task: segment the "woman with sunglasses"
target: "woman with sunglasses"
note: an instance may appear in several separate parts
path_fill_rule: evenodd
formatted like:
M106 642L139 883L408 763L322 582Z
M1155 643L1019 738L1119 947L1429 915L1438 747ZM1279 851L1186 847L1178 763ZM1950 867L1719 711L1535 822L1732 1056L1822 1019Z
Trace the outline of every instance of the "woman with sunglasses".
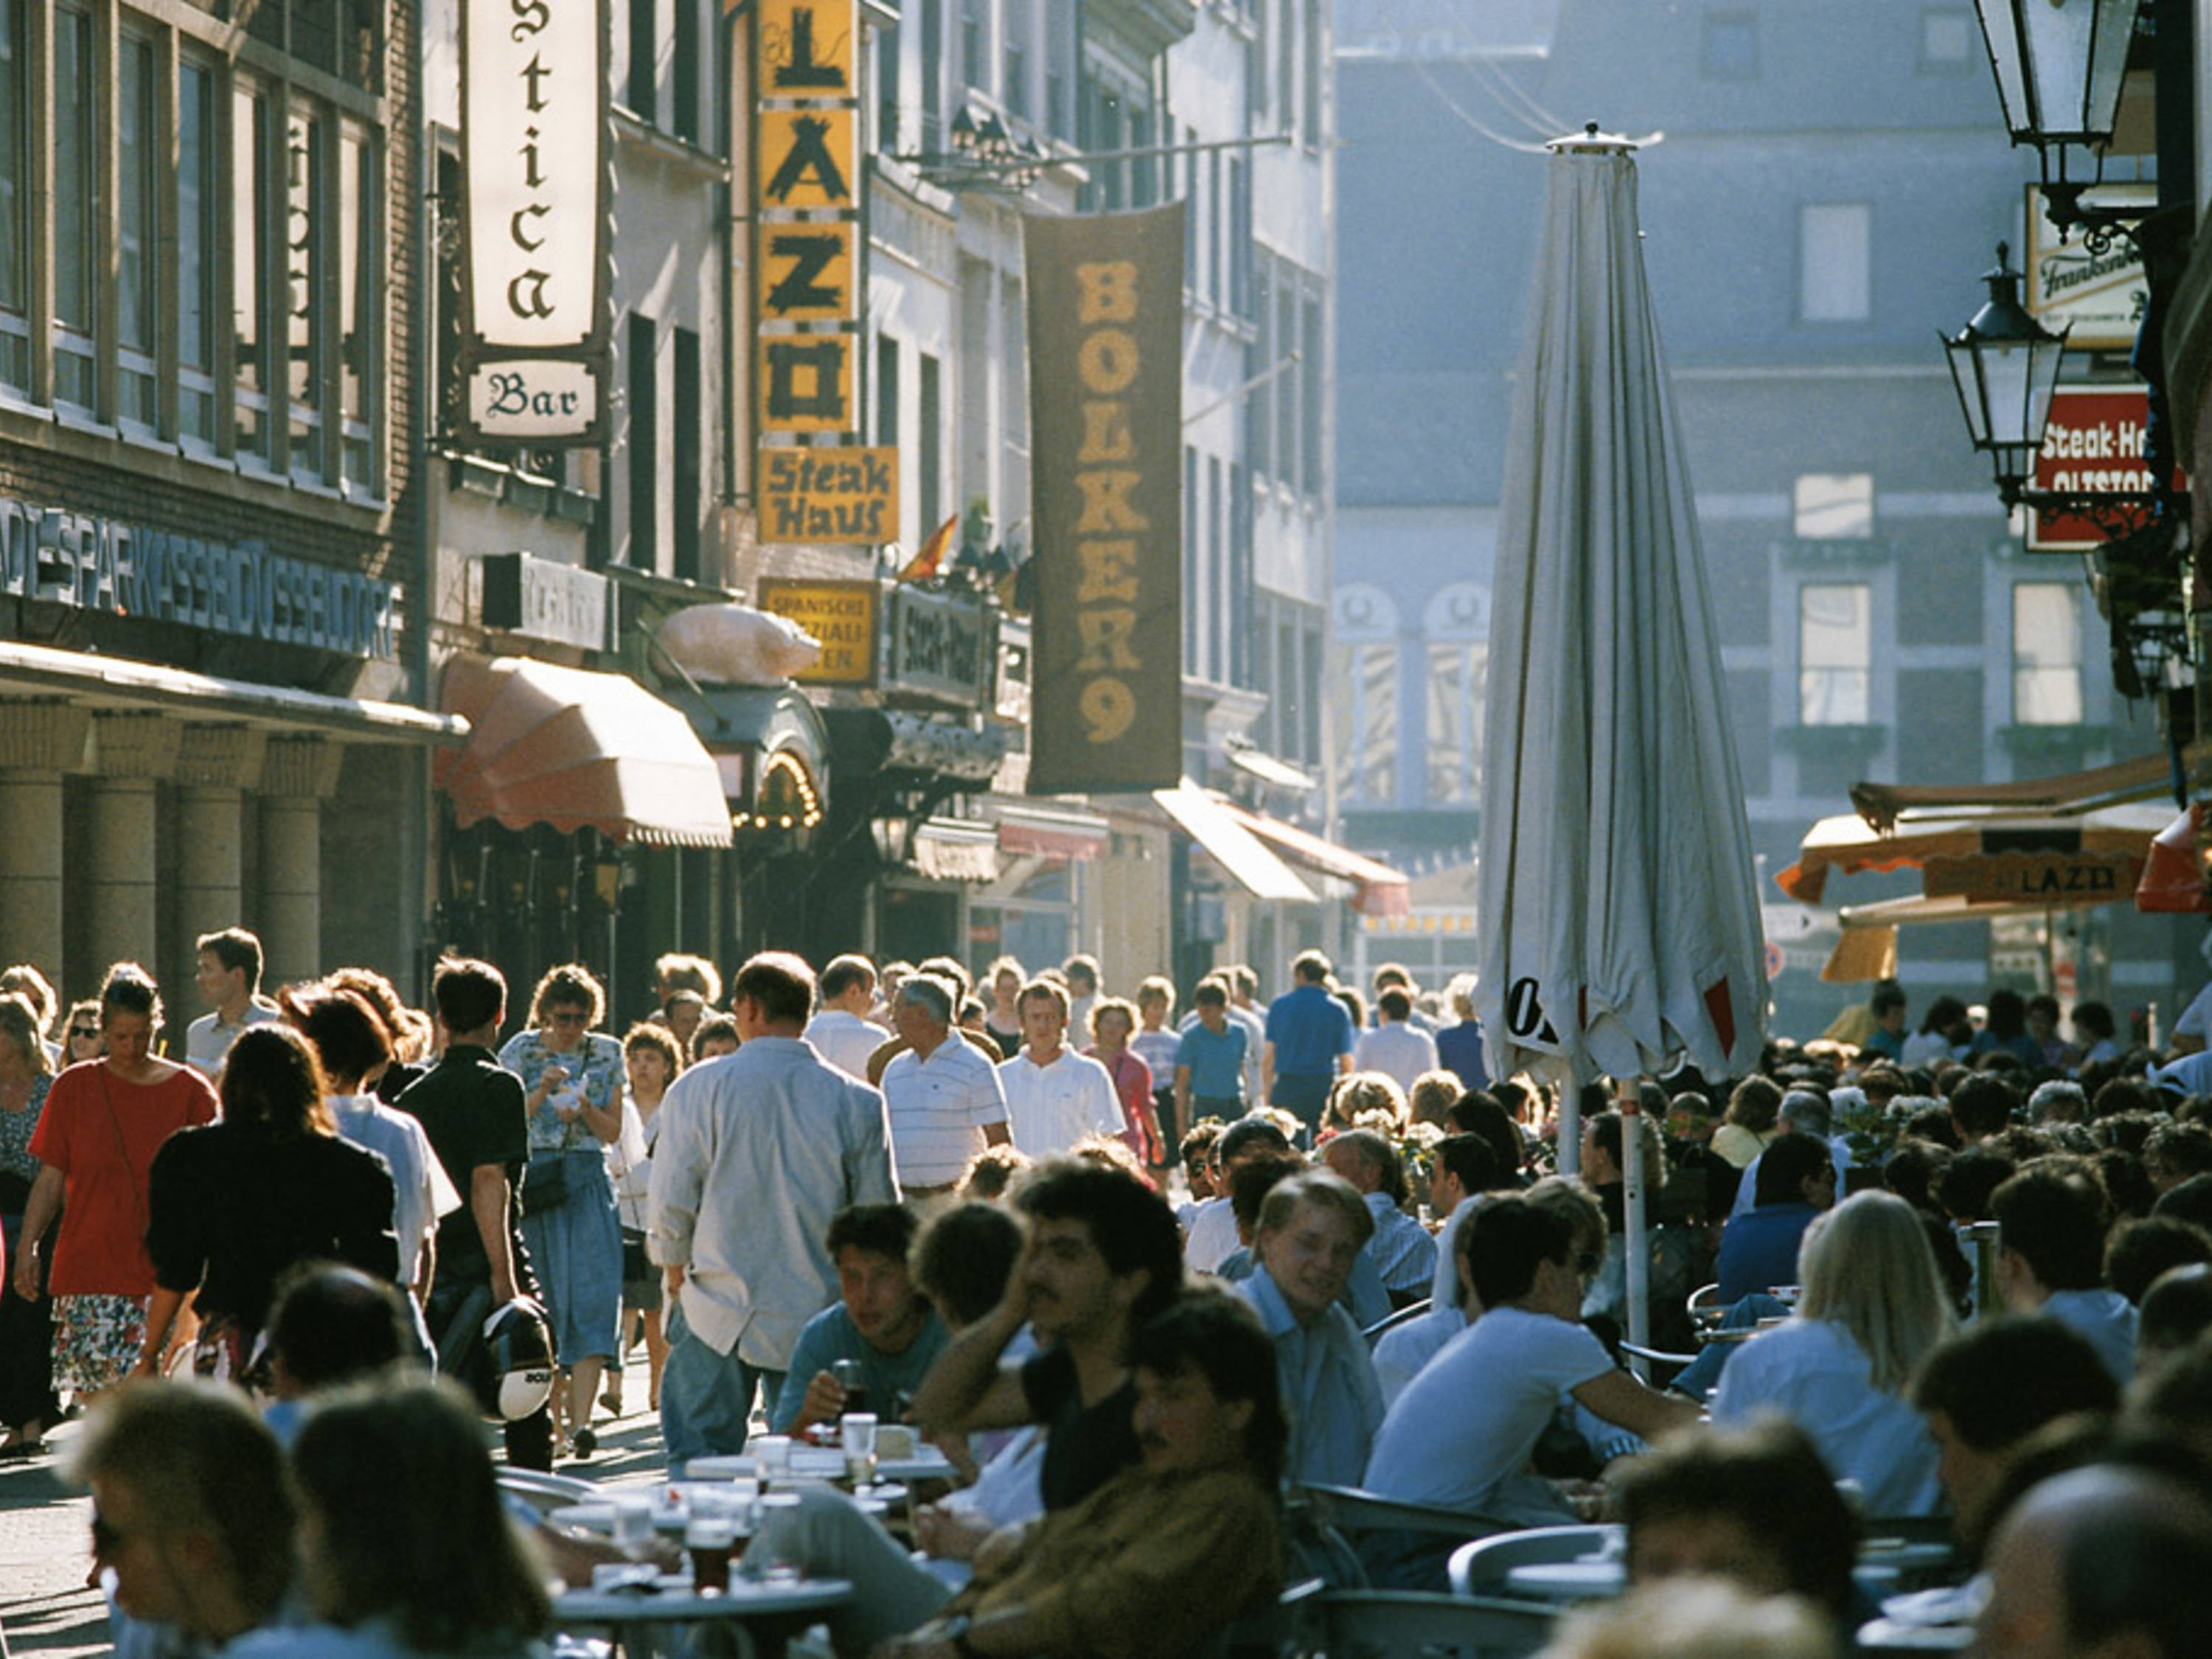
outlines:
M52 1083L52 1068L36 1012L26 994L0 994L0 1230L4 1230L8 1255L16 1254L26 1206L40 1167L29 1148ZM11 1284L0 1290L0 1462L20 1461L43 1452L45 1425L60 1417L60 1407L52 1387L51 1306L41 1297L20 1296Z
M87 999L70 1006L65 1025L59 1064L65 1066L101 1058L106 1049L100 1026L100 1004L98 999Z
M524 1239L542 1289L556 1340L557 1362L568 1378L566 1423L574 1455L589 1456L598 1443L590 1422L604 1368L616 1352L620 1320L623 1263L620 1228L605 1150L621 1136L625 1061L621 1042L596 1029L605 1015L605 994L596 978L580 963L548 969L534 990L529 1027L509 1040L500 1053L501 1062L522 1078L527 1091L530 1161L520 1196ZM561 1413L562 1392L556 1389L555 1407Z
M143 968L125 962L109 969L99 1005L106 1058L69 1066L52 1085L29 1149L42 1164L26 1207L21 1251L12 1265L19 1296L52 1296L54 1384L85 1403L125 1378L139 1361L155 1274L146 1247L150 1166L160 1146L179 1127L210 1122L218 1115L216 1093L204 1076L153 1052L163 1013L156 984ZM61 1219L42 1293L46 1235L58 1214Z

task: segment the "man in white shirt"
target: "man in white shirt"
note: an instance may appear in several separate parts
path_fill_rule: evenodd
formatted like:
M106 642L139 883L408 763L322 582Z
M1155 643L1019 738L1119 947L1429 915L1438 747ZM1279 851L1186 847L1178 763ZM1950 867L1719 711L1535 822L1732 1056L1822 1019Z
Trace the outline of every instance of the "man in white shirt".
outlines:
M1069 1006L1066 991L1051 981L1037 980L1024 987L1018 998L1017 1011L1025 1041L1020 1052L997 1067L1014 1146L1030 1158L1040 1161L1065 1152L1090 1133L1119 1134L1123 1120L1110 1075L1100 1062L1068 1048L1064 1042Z
M1236 964L1224 971L1231 992L1227 1017L1246 1031L1245 1098L1255 1103L1265 1101L1262 1057L1267 1041L1266 1009L1255 1002L1258 982L1257 974L1248 965Z
M186 1061L210 1078L219 1073L230 1045L246 1028L281 1018L278 1010L258 995L264 962L258 937L242 927L230 927L198 937L197 988L213 1012L191 1022L186 1031Z
M2032 1165L2002 1182L1990 1196L1990 1214L2000 1224L2002 1243L1996 1265L1996 1288L2008 1312L2042 1313L2069 1327L2089 1342L2117 1383L2124 1389L2133 1378L2136 1314L2125 1297L2106 1284L2103 1264L2106 1229L2104 1198L2086 1176Z
M813 973L801 959L773 951L749 960L732 984L732 1013L743 1044L737 1053L687 1071L671 1085L661 1106L648 1197L647 1253L666 1270L671 1298L659 1412L670 1474L698 1455L742 1451L757 1388L773 1403L803 1326L838 1296L838 1278L824 1243L830 1218L852 1204L896 1201L884 1097L825 1063L801 1036L814 1001Z
M951 983L933 975L916 974L902 981L892 1006L893 1025L908 1048L891 1060L882 1075L893 1151L904 1199L923 1220L950 1204L969 1161L986 1146L1010 1142L1006 1098L997 1070L980 1048L952 1036L955 992Z
M804 1038L833 1065L857 1080L866 1081L867 1060L878 1048L892 1038L890 1030L866 1018L873 1010L877 978L873 966L864 956L849 954L835 957L823 969L819 981L820 1010L805 1029Z
M1378 1024L1358 1036L1353 1061L1355 1070L1380 1072L1395 1080L1402 1090L1410 1092L1414 1082L1423 1073L1437 1069L1439 1062L1434 1037L1408 1023L1413 1011L1410 995L1401 988L1395 987L1383 990L1377 1003Z

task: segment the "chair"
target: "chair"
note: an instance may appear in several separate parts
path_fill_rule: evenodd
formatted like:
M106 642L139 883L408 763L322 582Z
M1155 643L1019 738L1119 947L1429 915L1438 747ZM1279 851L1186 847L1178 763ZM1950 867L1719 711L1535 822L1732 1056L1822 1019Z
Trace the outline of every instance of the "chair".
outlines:
M1426 1315L1431 1309L1431 1298L1424 1297L1395 1311L1385 1318L1365 1328L1362 1333L1370 1350L1388 1332Z
M543 1516L559 1507L600 1500L605 1495L602 1488L592 1482L574 1477L526 1469L501 1467L495 1474L501 1491L519 1496Z
M1371 1583L1367 1567L1353 1539L1363 1534L1395 1533L1431 1535L1443 1541L1481 1537L1502 1529L1506 1523L1480 1514L1423 1504L1401 1502L1358 1490L1316 1484L1296 1488L1288 1514L1293 1559L1336 1588L1367 1588Z
M1333 1659L1517 1659L1540 1652L1549 1638L1552 1613L1526 1606L1410 1591L1333 1590L1305 1598L1297 1607L1297 1651Z
M1500 1595L1510 1571L1520 1566L1572 1561L1601 1552L1622 1535L1619 1526L1591 1524L1526 1528L1474 1540L1455 1551L1448 1567L1452 1595L1462 1597Z
M1701 1341L1717 1327L1724 1309L1720 1298L1718 1283L1715 1282L1701 1286L1688 1296L1686 1307L1692 1326Z
M1695 1362L1697 1355L1673 1352L1631 1342L1624 1339L1618 1345L1623 1353L1644 1360L1654 1368L1650 1381L1655 1387L1664 1387L1675 1376Z

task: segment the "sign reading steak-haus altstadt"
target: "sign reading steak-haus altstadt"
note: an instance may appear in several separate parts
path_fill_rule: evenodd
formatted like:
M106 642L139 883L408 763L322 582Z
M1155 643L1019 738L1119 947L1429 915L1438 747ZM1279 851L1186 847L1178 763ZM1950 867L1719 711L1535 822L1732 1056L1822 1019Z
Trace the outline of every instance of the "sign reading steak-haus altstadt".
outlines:
M609 82L606 9L595 0L462 0L463 153L465 185L461 435L468 440L543 447L597 441L605 412L609 357L608 274Z

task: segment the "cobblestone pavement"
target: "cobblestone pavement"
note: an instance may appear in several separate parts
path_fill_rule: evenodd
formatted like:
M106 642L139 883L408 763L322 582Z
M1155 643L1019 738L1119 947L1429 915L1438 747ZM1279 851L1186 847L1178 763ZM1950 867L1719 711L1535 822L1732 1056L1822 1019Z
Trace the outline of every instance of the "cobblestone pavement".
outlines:
M75 1659L110 1653L106 1607L101 1594L84 1583L89 1566L89 1499L67 1486L60 1469L67 1447L82 1425L70 1422L51 1433L49 1455L26 1463L0 1464L0 1650L17 1659L28 1653ZM559 1465L561 1471L618 1486L648 1484L663 1477L658 1421L640 1408L628 1416L598 1425L600 1450L592 1460Z

